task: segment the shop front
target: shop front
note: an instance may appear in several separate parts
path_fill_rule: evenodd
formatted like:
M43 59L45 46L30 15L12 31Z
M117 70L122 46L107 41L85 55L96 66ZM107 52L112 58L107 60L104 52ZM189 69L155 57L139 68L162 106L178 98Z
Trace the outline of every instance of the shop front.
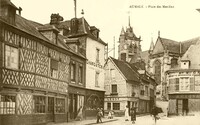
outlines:
M169 97L169 107L168 111L169 115L188 115L189 113L200 112L200 94L196 94L198 93L194 94L170 94Z
M69 86L69 93L68 108L69 114L68 116L69 120L75 120L79 110L80 110L81 107L83 107L83 119L85 116L85 91L86 93L85 88L76 87L72 86Z
M104 106L104 95L105 91L100 91L87 89L86 94L86 108L85 112L86 110L85 114L87 118L88 115L88 117L92 116L96 116L97 110L99 108L103 108Z

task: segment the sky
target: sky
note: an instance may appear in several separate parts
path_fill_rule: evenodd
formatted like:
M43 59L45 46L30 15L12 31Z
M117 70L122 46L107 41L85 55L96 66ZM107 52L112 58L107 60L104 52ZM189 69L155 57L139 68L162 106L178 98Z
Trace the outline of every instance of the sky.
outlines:
M142 40L141 43L142 51L148 50L150 46L151 40L155 43L158 36L158 31L160 31L160 37L171 39L177 41L182 41L186 40L200 36L200 13L196 9L200 8L200 0L77 0L77 18L84 17L91 26L95 26L100 29L100 36L102 40L108 44L109 50L113 48L113 44L115 41L115 56L117 56L117 52L119 37L122 27L128 27L129 17L130 15L130 23L136 36L139 37L140 35ZM63 16L64 20L69 20L75 17L74 8L74 0L10 0L17 6L22 8L22 16L30 20L41 23L41 24L45 24L50 22L50 17L52 13L58 13ZM84 15L80 14L82 9L84 10ZM113 50L108 54L113 56ZM163 5L169 7L164 9Z

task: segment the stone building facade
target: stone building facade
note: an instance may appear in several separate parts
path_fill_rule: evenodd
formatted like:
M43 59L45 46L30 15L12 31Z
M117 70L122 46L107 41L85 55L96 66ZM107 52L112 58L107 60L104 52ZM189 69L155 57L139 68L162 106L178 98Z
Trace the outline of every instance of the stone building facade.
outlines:
M158 84L157 89L157 96L159 99L166 100L167 98L167 88L166 77L165 72L171 69L178 67L179 63L180 65L180 60L183 55L187 51L190 46L196 44L199 38L198 37L196 38L185 41L179 42L161 37L159 32L156 42L154 47L153 43L153 41L149 50L148 62L146 67L147 67L148 72L153 76Z
M200 70L199 63L200 65L199 56L199 48L200 46L198 41L195 45L191 45L181 59L179 67L172 69L168 70L166 73L166 78L168 91L169 101L168 113L172 115L186 115L189 113L200 112Z
M139 57L140 59L141 48L140 41L141 43L141 38L136 36L133 31L133 29L130 25L130 22L128 28L127 27L125 32L124 28L122 28L119 38L118 55L119 56L118 58L119 60L123 60L128 62L132 62L132 63L136 62Z

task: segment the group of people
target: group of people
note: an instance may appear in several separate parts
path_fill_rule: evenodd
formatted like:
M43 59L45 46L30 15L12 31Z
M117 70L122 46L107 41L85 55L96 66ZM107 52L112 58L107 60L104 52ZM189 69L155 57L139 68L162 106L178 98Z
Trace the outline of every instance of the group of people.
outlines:
M150 115L151 113L151 117L152 115L155 123L156 125L156 121L159 119L158 114L159 113L160 113L162 112L158 110L160 109L154 105L152 109L151 110ZM130 112L131 110L130 114L132 123L134 124L136 120L136 107L135 107L131 108ZM129 121L129 110L128 106L126 106L125 111L125 121Z
M136 120L136 107L132 107L131 110L130 114L132 123L134 124ZM125 121L129 121L129 110L128 106L126 106L125 111Z
M158 114L159 113L160 113L157 107L154 105L151 111L152 112L150 112L154 119L155 123L157 123L155 122L159 119ZM97 116L97 121L96 121L97 123L101 122L102 124L102 118L104 115L103 108L98 108L97 110L97 114L96 118ZM132 107L134 108L131 108L130 113L132 123L134 124L136 120L136 107ZM78 113L76 119L77 120L82 120L83 118L83 113L82 115L83 109L83 108L81 105L78 111ZM125 111L125 121L129 121L129 110L128 106L126 106ZM108 113L108 119L112 119L113 117L113 113L114 112L110 111Z

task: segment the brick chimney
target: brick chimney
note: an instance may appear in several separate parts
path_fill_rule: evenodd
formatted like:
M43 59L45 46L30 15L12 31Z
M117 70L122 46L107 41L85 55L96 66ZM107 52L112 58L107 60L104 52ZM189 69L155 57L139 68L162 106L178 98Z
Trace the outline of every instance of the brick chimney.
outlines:
M62 20L63 22L63 17L58 14L60 13L56 14L51 14L51 15L50 19L51 17L50 24L51 25L56 25L54 26L58 25Z

